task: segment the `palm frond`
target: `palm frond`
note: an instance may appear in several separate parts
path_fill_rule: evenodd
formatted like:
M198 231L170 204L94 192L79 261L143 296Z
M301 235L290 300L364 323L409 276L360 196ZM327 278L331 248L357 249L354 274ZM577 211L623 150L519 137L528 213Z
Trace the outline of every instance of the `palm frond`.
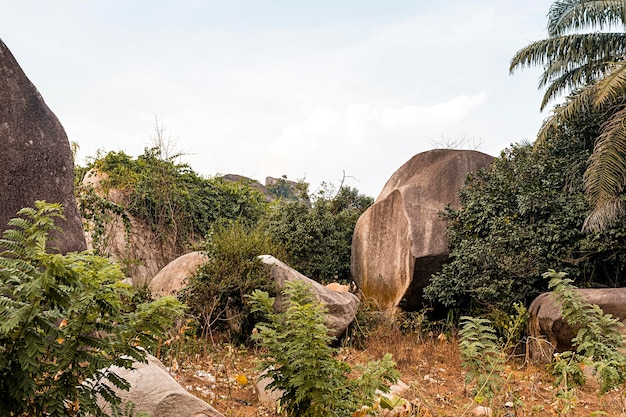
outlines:
M536 150L540 148L545 144L549 138L559 127L567 124L573 121L579 114L591 111L595 94L595 85L589 85L579 90L573 95L562 105L555 108L552 115L546 120L540 129L534 146Z
M548 87L543 97L540 109L544 110L548 103L559 96L571 91L576 90L579 86L591 84L591 80L598 79L604 74L607 73L612 65L608 63L601 63L593 66L589 65L581 66L563 74L557 78L549 80L540 79L540 85L549 83Z
M622 32L599 32L595 33L580 33L561 35L533 42L516 53L511 62L509 70L512 74L518 68L538 66L545 66L547 71L553 62L562 62L563 67L558 67L561 71L556 71L557 76L560 72L566 72L579 66L596 62L619 61L626 53L626 35ZM548 78L555 70L547 72Z
M624 212L620 199L620 195L624 190L626 182L626 106L622 108L611 116L603 126L601 133L595 144L594 150L590 158L590 163L584 175L584 183L586 192L592 206L592 211L584 222L583 231L602 230L616 218Z
M571 31L580 30L597 29L602 30L613 27L622 27L625 21L626 11L626 2L617 0L562 0L554 2L550 9L548 15L548 23L547 28L550 36L557 36Z
M615 63L610 66L611 70L606 76L596 82L596 95L594 99L594 106L598 107L605 106L618 101L623 97L626 90L626 67L625 63L621 62L619 63Z

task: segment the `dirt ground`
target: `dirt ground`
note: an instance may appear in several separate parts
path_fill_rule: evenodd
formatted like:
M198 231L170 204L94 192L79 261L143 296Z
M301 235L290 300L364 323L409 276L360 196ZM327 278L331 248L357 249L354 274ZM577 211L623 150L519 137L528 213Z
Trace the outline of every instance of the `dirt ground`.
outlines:
M363 349L345 347L339 348L338 357L352 365L380 359L387 352L392 353L402 376L401 380L411 387L402 396L412 404L411 416L426 417L448 417L473 416L472 412L478 405L489 406L494 416L511 417L538 416L626 416L626 393L616 391L600 396L597 382L592 378L575 392L573 408L568 411L567 404L557 398L558 388L553 386L554 379L549 373L545 365L534 365L527 363L522 353L507 362L503 376L505 382L495 399L478 404L472 399L471 386L464 383L465 373L462 367L457 341L444 338L418 336L414 334L407 335L397 331L389 331L368 339ZM260 404L253 384L259 374L255 367L255 348L236 347L226 344L197 341L193 354L177 354L179 359L163 358L164 363L171 367L172 374L188 391L205 400L226 416L280 416L274 405Z

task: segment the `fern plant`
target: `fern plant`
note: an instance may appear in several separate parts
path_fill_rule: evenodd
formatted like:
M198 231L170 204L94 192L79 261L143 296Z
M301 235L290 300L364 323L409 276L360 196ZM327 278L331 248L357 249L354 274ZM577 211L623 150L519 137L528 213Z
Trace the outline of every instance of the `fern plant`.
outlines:
M576 347L576 352L565 352L560 354L552 366L552 372L556 377L556 385L565 382L567 377L575 386L584 383L585 379L581 367L586 364L590 365L600 382L600 388L601 394L626 383L626 354L624 354L624 339L619 329L623 326L621 322L609 314L604 314L599 306L585 301L581 294L577 292L572 280L568 278L566 273L550 270L542 276L550 280L548 287L552 290L557 302L561 307L563 317L571 327L578 329L576 335L572 340L572 344Z
M154 417L152 414L144 411L137 411L135 402L130 401L125 403L123 407L119 405L114 406L112 412L112 417Z
M266 349L261 356L260 369L267 371L267 377L273 379L267 388L280 390L284 392L280 400L281 405L289 417L321 417L332 416L349 417L362 406L370 406L374 403L376 389L389 392L388 383L396 382L399 375L390 354L386 354L381 360L372 362L360 369L361 377L353 380L347 378L351 371L350 366L334 357L334 349L328 345L332 340L324 323L326 310L311 292L310 288L301 281L285 282L283 294L289 302L286 311L277 313L272 308L274 300L266 292L256 291L249 297L253 309L267 315L268 321L257 325L258 333L253 336Z
M474 381L473 396L482 397L492 398L499 390L504 381L502 375L505 356L499 345L496 333L488 319L463 316L461 320L460 341L459 345L462 359L462 367L466 369L465 383L469 385Z
M136 361L145 361L145 352L139 346L149 347L182 310L181 304L171 297L146 304L138 304L133 301L133 288L121 283L123 276L118 265L106 259L86 253L50 254L46 252L47 235L54 227L54 219L63 215L61 205L37 201L34 208L24 208L9 222L10 228L4 232L0 245L5 250L0 253L0 415L15 416L54 416L103 415L97 404L98 395L111 404L120 403L112 387L124 390L129 388L129 384L109 369L113 365L129 368Z

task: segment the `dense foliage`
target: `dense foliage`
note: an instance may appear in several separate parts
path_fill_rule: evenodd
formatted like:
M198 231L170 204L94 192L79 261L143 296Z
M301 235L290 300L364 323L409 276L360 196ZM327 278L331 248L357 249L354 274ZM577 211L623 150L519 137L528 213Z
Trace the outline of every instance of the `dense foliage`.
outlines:
M269 275L269 270L258 259L259 255L270 254L280 258L283 253L282 248L275 244L264 230L258 227L253 228L241 222L218 224L207 237L204 249L208 257L208 262L201 266L191 279L181 298L189 305L193 314L199 319L204 332L209 333L215 330L226 330L230 332L233 340L242 341L248 338L254 325L255 317L251 315L245 296L257 289L274 293L274 287Z
M268 321L257 325L258 333L253 336L267 350L263 352L260 367L272 381L267 389L278 389L284 392L279 402L289 417L301 417L352 416L362 406L372 406L377 388L387 393L389 389L386 384L396 382L399 375L389 353L382 360L370 363L361 370L362 375L357 379L348 378L351 370L348 364L337 359L334 355L334 349L329 346L332 339L324 323L326 310L313 294L306 283L299 281L286 281L283 293L287 301L285 312L273 312L274 299L265 292L255 291L250 299L254 309L267 315Z
M181 305L170 296L150 303L138 302L131 287L120 282L123 277L119 266L106 259L85 253L49 254L45 250L48 233L54 226L54 218L61 215L61 206L37 201L35 208L23 208L9 224L12 228L5 231L0 245L4 250L0 255L0 414L18 416L66 416L103 415L96 403L98 394L108 402L115 403L119 400L111 388L128 389L128 384L108 368L113 365L129 368L134 361L145 361L145 351L140 348L154 346L156 339L182 310Z
M360 194L356 188L341 186L335 196L330 196L328 192L322 192L315 200L312 207L301 201L288 201L273 206L262 223L276 242L285 247L286 253L285 262L305 275L320 282L330 282L335 281L350 282L350 262L352 237L358 217L373 203L373 198Z
M96 158L89 166L109 175L103 185L107 188L115 188L126 192L129 199L124 208L130 213L144 220L156 231L171 237L181 245L197 239L202 239L214 223L223 219L242 219L247 222L255 224L264 213L267 205L262 194L248 185L241 183L224 181L220 178L202 178L187 165L176 162L176 157L162 157L160 148L145 149L143 154L134 159L123 152L109 152L105 156ZM95 198L91 194L91 199L85 200L88 204L82 204L83 212L88 219L94 217L94 211L89 211L90 203ZM107 205L102 209L111 209Z
M540 274L551 268L566 271L581 287L595 284L616 286L624 284L626 223L622 221L601 233L585 234L581 232L581 227L589 211L589 206L583 191L582 174L585 170L593 137L597 133L603 114L593 113L573 124L565 125L549 139L544 147L534 150L530 144L515 145L503 151L489 169L469 175L460 193L461 209L447 208L443 214L448 222L448 233L451 250L450 259L441 272L433 276L431 283L425 290L426 296L447 306L467 312L480 308L498 307L509 311L514 301L528 302L547 287Z

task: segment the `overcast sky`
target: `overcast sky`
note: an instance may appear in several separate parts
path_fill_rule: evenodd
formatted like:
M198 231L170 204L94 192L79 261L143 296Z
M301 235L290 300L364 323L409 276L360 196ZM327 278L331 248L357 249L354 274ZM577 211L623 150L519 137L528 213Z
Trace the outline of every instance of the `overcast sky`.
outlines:
M372 0L176 0L22 0L4 3L0 19L1 37L65 128L69 139L80 144L79 163L98 150L120 150L137 157L151 142L157 117L193 169L206 176L235 173L263 181L268 176L307 180L313 192L322 181L338 184L345 172L348 184L375 198L392 173L415 154L465 138L469 148L481 143L479 150L495 156L512 143L533 139L547 113L538 112L542 93L537 90L538 68L509 75L508 66L514 53L532 41L545 37L546 15L552 0L440 0L436 1Z

